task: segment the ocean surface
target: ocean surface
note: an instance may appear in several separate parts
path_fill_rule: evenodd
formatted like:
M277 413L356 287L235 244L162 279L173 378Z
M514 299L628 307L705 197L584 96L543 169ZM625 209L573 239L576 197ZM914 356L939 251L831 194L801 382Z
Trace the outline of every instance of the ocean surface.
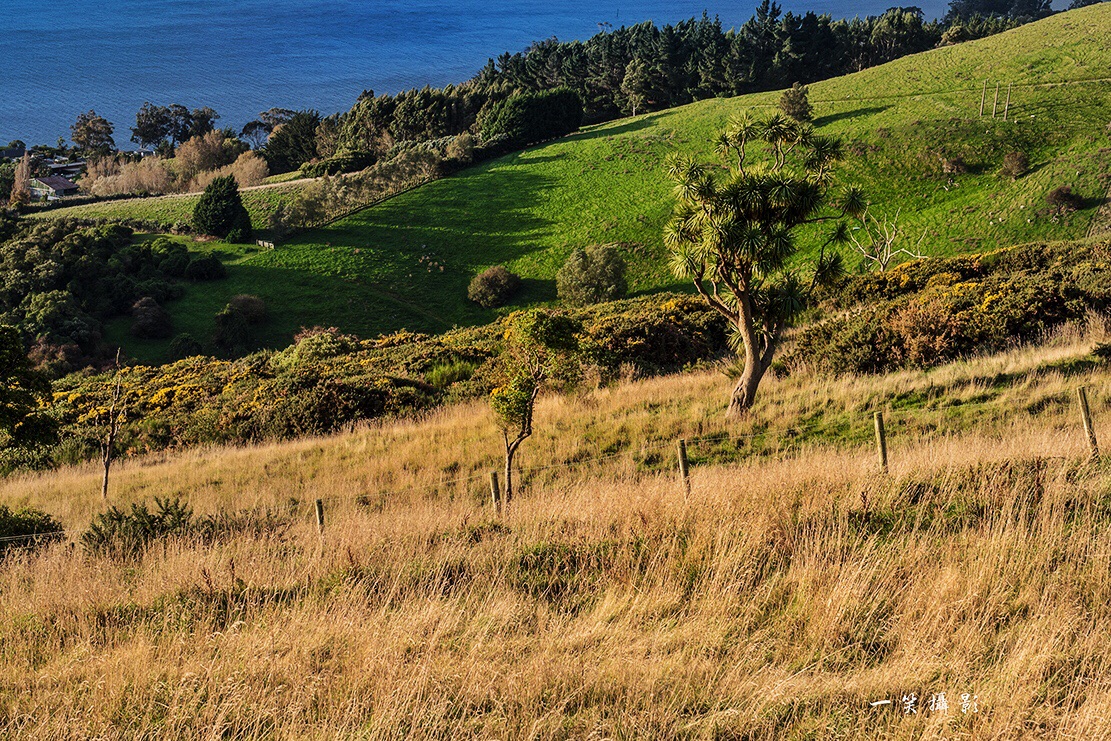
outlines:
M128 148L135 113L145 101L214 107L222 116L219 125L238 128L270 107L315 108L326 114L348 109L364 89L382 93L468 80L491 58L553 36L563 40L584 39L598 32L601 24L631 25L648 19L660 24L702 15L717 16L727 28L740 25L752 15L756 0L742 4L702 0L551 0L462 0L449 4L418 0L4 0L0 2L0 145L17 138L30 143L51 143L66 135L77 114L92 108L115 124L116 145ZM785 10L827 12L836 17L877 15L893 4L892 0L791 0L781 3ZM945 0L920 5L930 18L944 13Z

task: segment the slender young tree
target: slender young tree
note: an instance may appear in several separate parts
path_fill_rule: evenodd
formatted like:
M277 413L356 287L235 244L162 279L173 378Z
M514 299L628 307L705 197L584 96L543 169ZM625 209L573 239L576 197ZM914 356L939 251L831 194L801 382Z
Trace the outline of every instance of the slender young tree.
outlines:
M126 412L125 400L123 392L122 377L120 371L120 352L117 351L115 366L115 377L109 406L104 419L104 436L101 446L103 471L102 490L102 499L107 500L108 494L110 469L114 458L116 437Z
M807 305L816 288L834 282L844 273L840 254L831 248L846 239L846 217L863 215L866 205L860 191L852 186L836 194L832 193L831 168L843 151L839 140L815 134L812 127L777 114L758 122L747 115L732 121L719 140L719 151L732 162L728 176L718 179L709 167L686 157L673 157L669 164L669 175L676 185L677 206L663 237L672 254L672 268L678 277L689 279L711 307L728 319L734 331L733 344L743 356L744 368L730 398L728 416L738 418L753 404L758 386L770 366L786 325ZM821 223L833 228L820 244L816 262L805 277L794 260L800 228Z
M505 444L505 502L509 503L513 495L513 460L520 446L533 433L533 416L536 400L545 386L555 383L571 383L577 378L580 323L563 314L539 310L511 315L505 336L506 346L499 359L501 382L491 393L491 405Z

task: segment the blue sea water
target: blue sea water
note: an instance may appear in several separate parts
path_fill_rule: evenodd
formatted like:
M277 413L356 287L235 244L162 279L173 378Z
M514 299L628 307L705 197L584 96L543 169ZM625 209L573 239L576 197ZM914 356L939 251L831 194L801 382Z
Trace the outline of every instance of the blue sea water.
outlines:
M707 13L718 16L726 27L737 26L750 17L756 4L702 0L462 0L449 4L420 0L35 0L0 0L0 145L18 137L30 143L50 143L67 134L77 114L92 108L115 124L117 145L126 146L135 113L144 101L214 107L222 116L220 125L238 128L268 107L315 108L326 114L347 109L364 89L387 94L414 87L460 82L473 76L491 56L526 48L533 41L555 36L561 40L584 39L598 32L601 22L617 27L647 20L665 24ZM827 12L838 18L883 13L892 0L791 0L781 3L785 10ZM930 18L945 10L943 0L922 6Z

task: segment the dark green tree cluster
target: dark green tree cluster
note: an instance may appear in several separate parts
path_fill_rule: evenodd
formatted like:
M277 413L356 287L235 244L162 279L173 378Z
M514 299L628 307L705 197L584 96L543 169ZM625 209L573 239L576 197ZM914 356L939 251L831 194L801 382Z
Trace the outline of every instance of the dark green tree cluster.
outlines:
M582 122L583 112L582 103L577 93L567 88L560 88L555 90L515 94L495 104L481 121L483 135L489 140L500 140L513 147L520 147L561 136L577 130Z
M154 307L179 297L182 289L176 278L185 277L194 261L206 259L165 237L148 244L134 241L131 230L117 225L89 227L67 220L32 222L8 228L0 219L0 275L6 276L0 286L0 323L18 327L24 348L29 348L33 364L58 374L104 360L105 352L102 341L103 323L112 317L132 315L141 320L138 333L165 333L159 322L164 319Z
M318 112L309 110L292 113L289 117L279 121L271 128L268 140L262 151L272 173L289 172L318 157L317 130L321 123L321 118Z
M204 107L191 110L180 104L172 104L168 106L157 106L147 101L136 115L136 125L131 128L132 133L131 140L141 146L161 149L167 147L171 148L196 136L202 136L213 130L215 122L221 117L211 107Z
M751 19L733 31L707 16L661 27L648 22L597 34L585 41L563 42L553 39L533 43L526 51L492 58L476 77L462 84L377 96L366 90L349 112L319 120L314 135L315 151L309 145L308 119L304 121L301 156L284 158L276 153L267 155L272 171L289 170L315 157L354 156L351 162L362 162L366 156L383 157L398 143L437 140L468 132L487 142L505 131L504 116L509 110L520 116L537 101L527 96L565 89L575 93L582 106L582 121L589 123L680 105L702 99L784 88L796 82L804 84L863 69L906 55L997 33L1019 24L1030 16L998 15L992 8L957 5L981 2L1042 2L1038 0L956 0L947 22L928 22L918 7L894 7L879 16L836 21L830 15L783 13L777 2L763 0ZM262 136L267 128L262 121L252 123L251 135ZM523 139L539 142L543 133Z
M518 54L504 54L488 63L475 80L485 85L501 84L517 90L547 90L562 86L577 91L584 104L586 121L593 122L632 112L670 107L706 98L782 88L796 81L806 83L854 71L938 45L944 26L926 21L919 8L892 8L879 17L833 20L829 15L783 13L777 3L764 0L751 19L735 30L725 30L718 20L705 17L660 27L648 22L597 35L584 42L543 41Z
M193 226L199 233L224 238L233 243L246 243L252 240L253 234L250 216L242 202L234 176L229 175L214 179L207 187L195 206L193 214Z

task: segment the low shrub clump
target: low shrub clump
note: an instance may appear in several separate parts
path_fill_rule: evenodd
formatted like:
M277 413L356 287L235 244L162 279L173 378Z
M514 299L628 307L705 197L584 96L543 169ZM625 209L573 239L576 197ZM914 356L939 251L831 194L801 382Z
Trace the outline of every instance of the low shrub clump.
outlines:
M1072 190L1071 186L1058 186L1045 195L1046 202L1051 208L1054 214L1059 216L1074 212L1083 207L1083 199L1076 193Z
M132 504L130 512L113 506L97 516L80 538L81 545L88 554L124 558L140 556L150 544L171 538L191 538L210 543L226 538L250 534L257 537L264 534L281 533L289 526L288 518L268 509L216 514L195 517L192 509L178 498L156 498L153 510L143 503Z
M498 265L487 269L473 278L468 287L468 298L484 308L497 308L505 305L520 288L520 277L503 266Z
M64 528L51 515L35 509L24 509L13 511L4 505L0 505L0 558L11 552L36 550L60 539L64 536Z
M596 245L574 250L556 276L557 290L560 300L572 306L583 306L622 298L627 291L626 274L626 264L616 247L612 245Z
M1029 160L1026 154L1018 151L1006 153L1003 160L1002 169L1003 174L1014 179L1018 179L1029 171Z

